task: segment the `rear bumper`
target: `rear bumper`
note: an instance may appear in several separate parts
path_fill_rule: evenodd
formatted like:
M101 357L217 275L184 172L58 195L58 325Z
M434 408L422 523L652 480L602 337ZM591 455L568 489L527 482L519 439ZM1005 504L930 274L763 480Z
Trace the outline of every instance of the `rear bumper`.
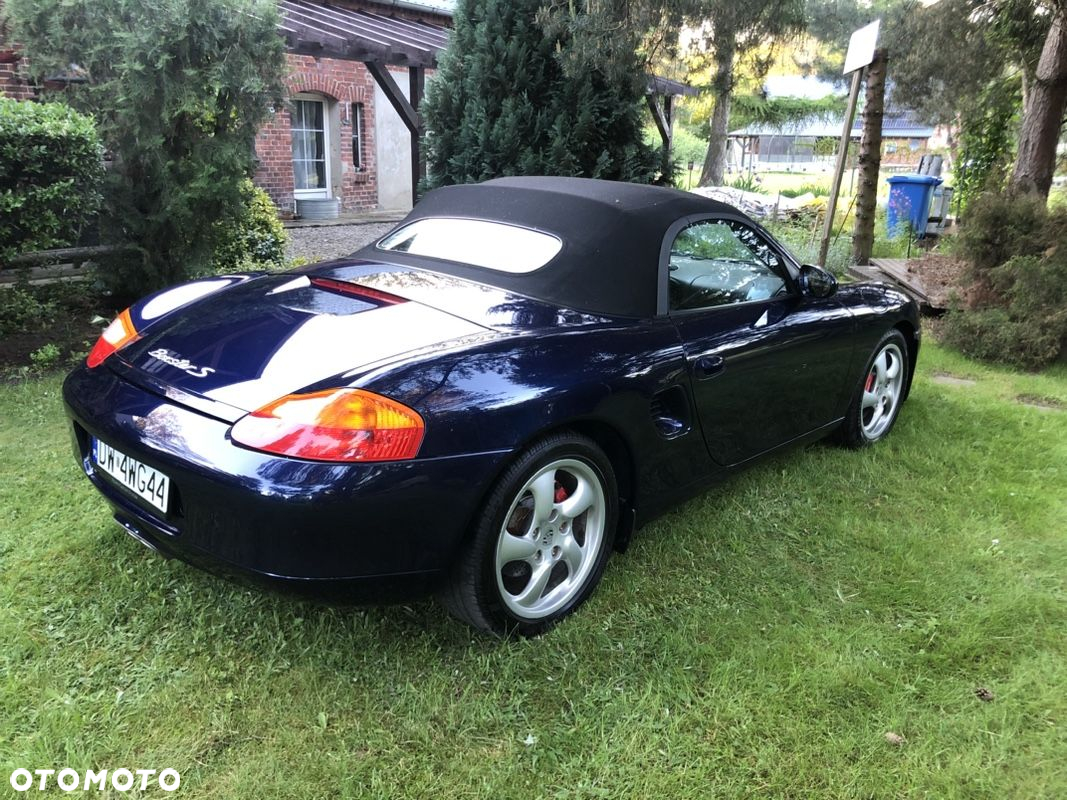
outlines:
M113 507L117 521L130 533L162 553L216 572L239 574L315 590L346 587L391 599L391 595L429 586L451 564L484 493L509 454L505 451L382 464L325 464L282 458L237 447L228 440L229 423L194 411L125 382L105 367L75 369L64 383L64 401L72 422L76 457L88 478ZM171 477L168 511L164 514L135 496L92 465L89 437L96 437Z

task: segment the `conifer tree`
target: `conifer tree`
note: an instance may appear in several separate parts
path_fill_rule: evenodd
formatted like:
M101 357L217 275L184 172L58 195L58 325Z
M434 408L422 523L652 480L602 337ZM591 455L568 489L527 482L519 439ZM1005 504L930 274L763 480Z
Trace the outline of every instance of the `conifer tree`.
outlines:
M590 31L602 31L606 26L591 24L594 18L582 3L562 9L544 8L542 0L460 0L454 16L455 28L422 107L427 132L428 186L475 182L506 175L563 175L646 182L655 177L656 153L642 141L641 107L645 85L644 71L636 54L636 41L629 45L630 63L620 67L616 40L610 50L597 46ZM631 36L620 28L619 36Z

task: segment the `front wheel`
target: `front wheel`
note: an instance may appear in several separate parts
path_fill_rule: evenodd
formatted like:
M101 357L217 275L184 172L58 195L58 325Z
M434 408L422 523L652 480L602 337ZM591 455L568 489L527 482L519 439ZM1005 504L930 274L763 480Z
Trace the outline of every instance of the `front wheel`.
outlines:
M899 330L893 329L885 335L876 348L866 367L861 381L855 392L838 437L844 445L854 448L864 447L878 441L887 435L896 421L903 399L909 368L906 342Z
M611 553L617 524L618 504L616 482L610 461L592 439L572 433L553 434L527 449L498 481L485 503L472 539L455 566L441 598L452 613L477 628L498 634L537 635L577 608L593 592Z

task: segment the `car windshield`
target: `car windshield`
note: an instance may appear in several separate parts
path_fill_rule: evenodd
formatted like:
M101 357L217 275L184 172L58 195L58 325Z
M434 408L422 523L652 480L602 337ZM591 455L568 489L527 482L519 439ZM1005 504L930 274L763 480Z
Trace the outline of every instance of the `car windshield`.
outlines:
M560 239L549 234L502 223L482 220L442 218L423 218L406 225L382 239L377 245L378 249L431 257L512 273L528 273L542 267L558 254L562 246Z

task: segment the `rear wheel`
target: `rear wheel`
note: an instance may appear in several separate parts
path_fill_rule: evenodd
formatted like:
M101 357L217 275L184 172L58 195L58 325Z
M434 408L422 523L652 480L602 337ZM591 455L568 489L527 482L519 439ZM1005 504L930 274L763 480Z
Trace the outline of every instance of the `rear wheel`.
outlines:
M864 371L862 380L856 390L838 438L848 447L857 448L869 445L885 437L894 425L904 398L904 390L909 368L906 343L900 331L893 329L885 335L876 348Z
M549 436L527 449L501 477L487 499L471 542L461 555L441 598L452 613L477 628L499 634L537 635L574 610L592 593L611 554L616 527L618 502L614 471L602 450L592 440L576 434L562 433Z

